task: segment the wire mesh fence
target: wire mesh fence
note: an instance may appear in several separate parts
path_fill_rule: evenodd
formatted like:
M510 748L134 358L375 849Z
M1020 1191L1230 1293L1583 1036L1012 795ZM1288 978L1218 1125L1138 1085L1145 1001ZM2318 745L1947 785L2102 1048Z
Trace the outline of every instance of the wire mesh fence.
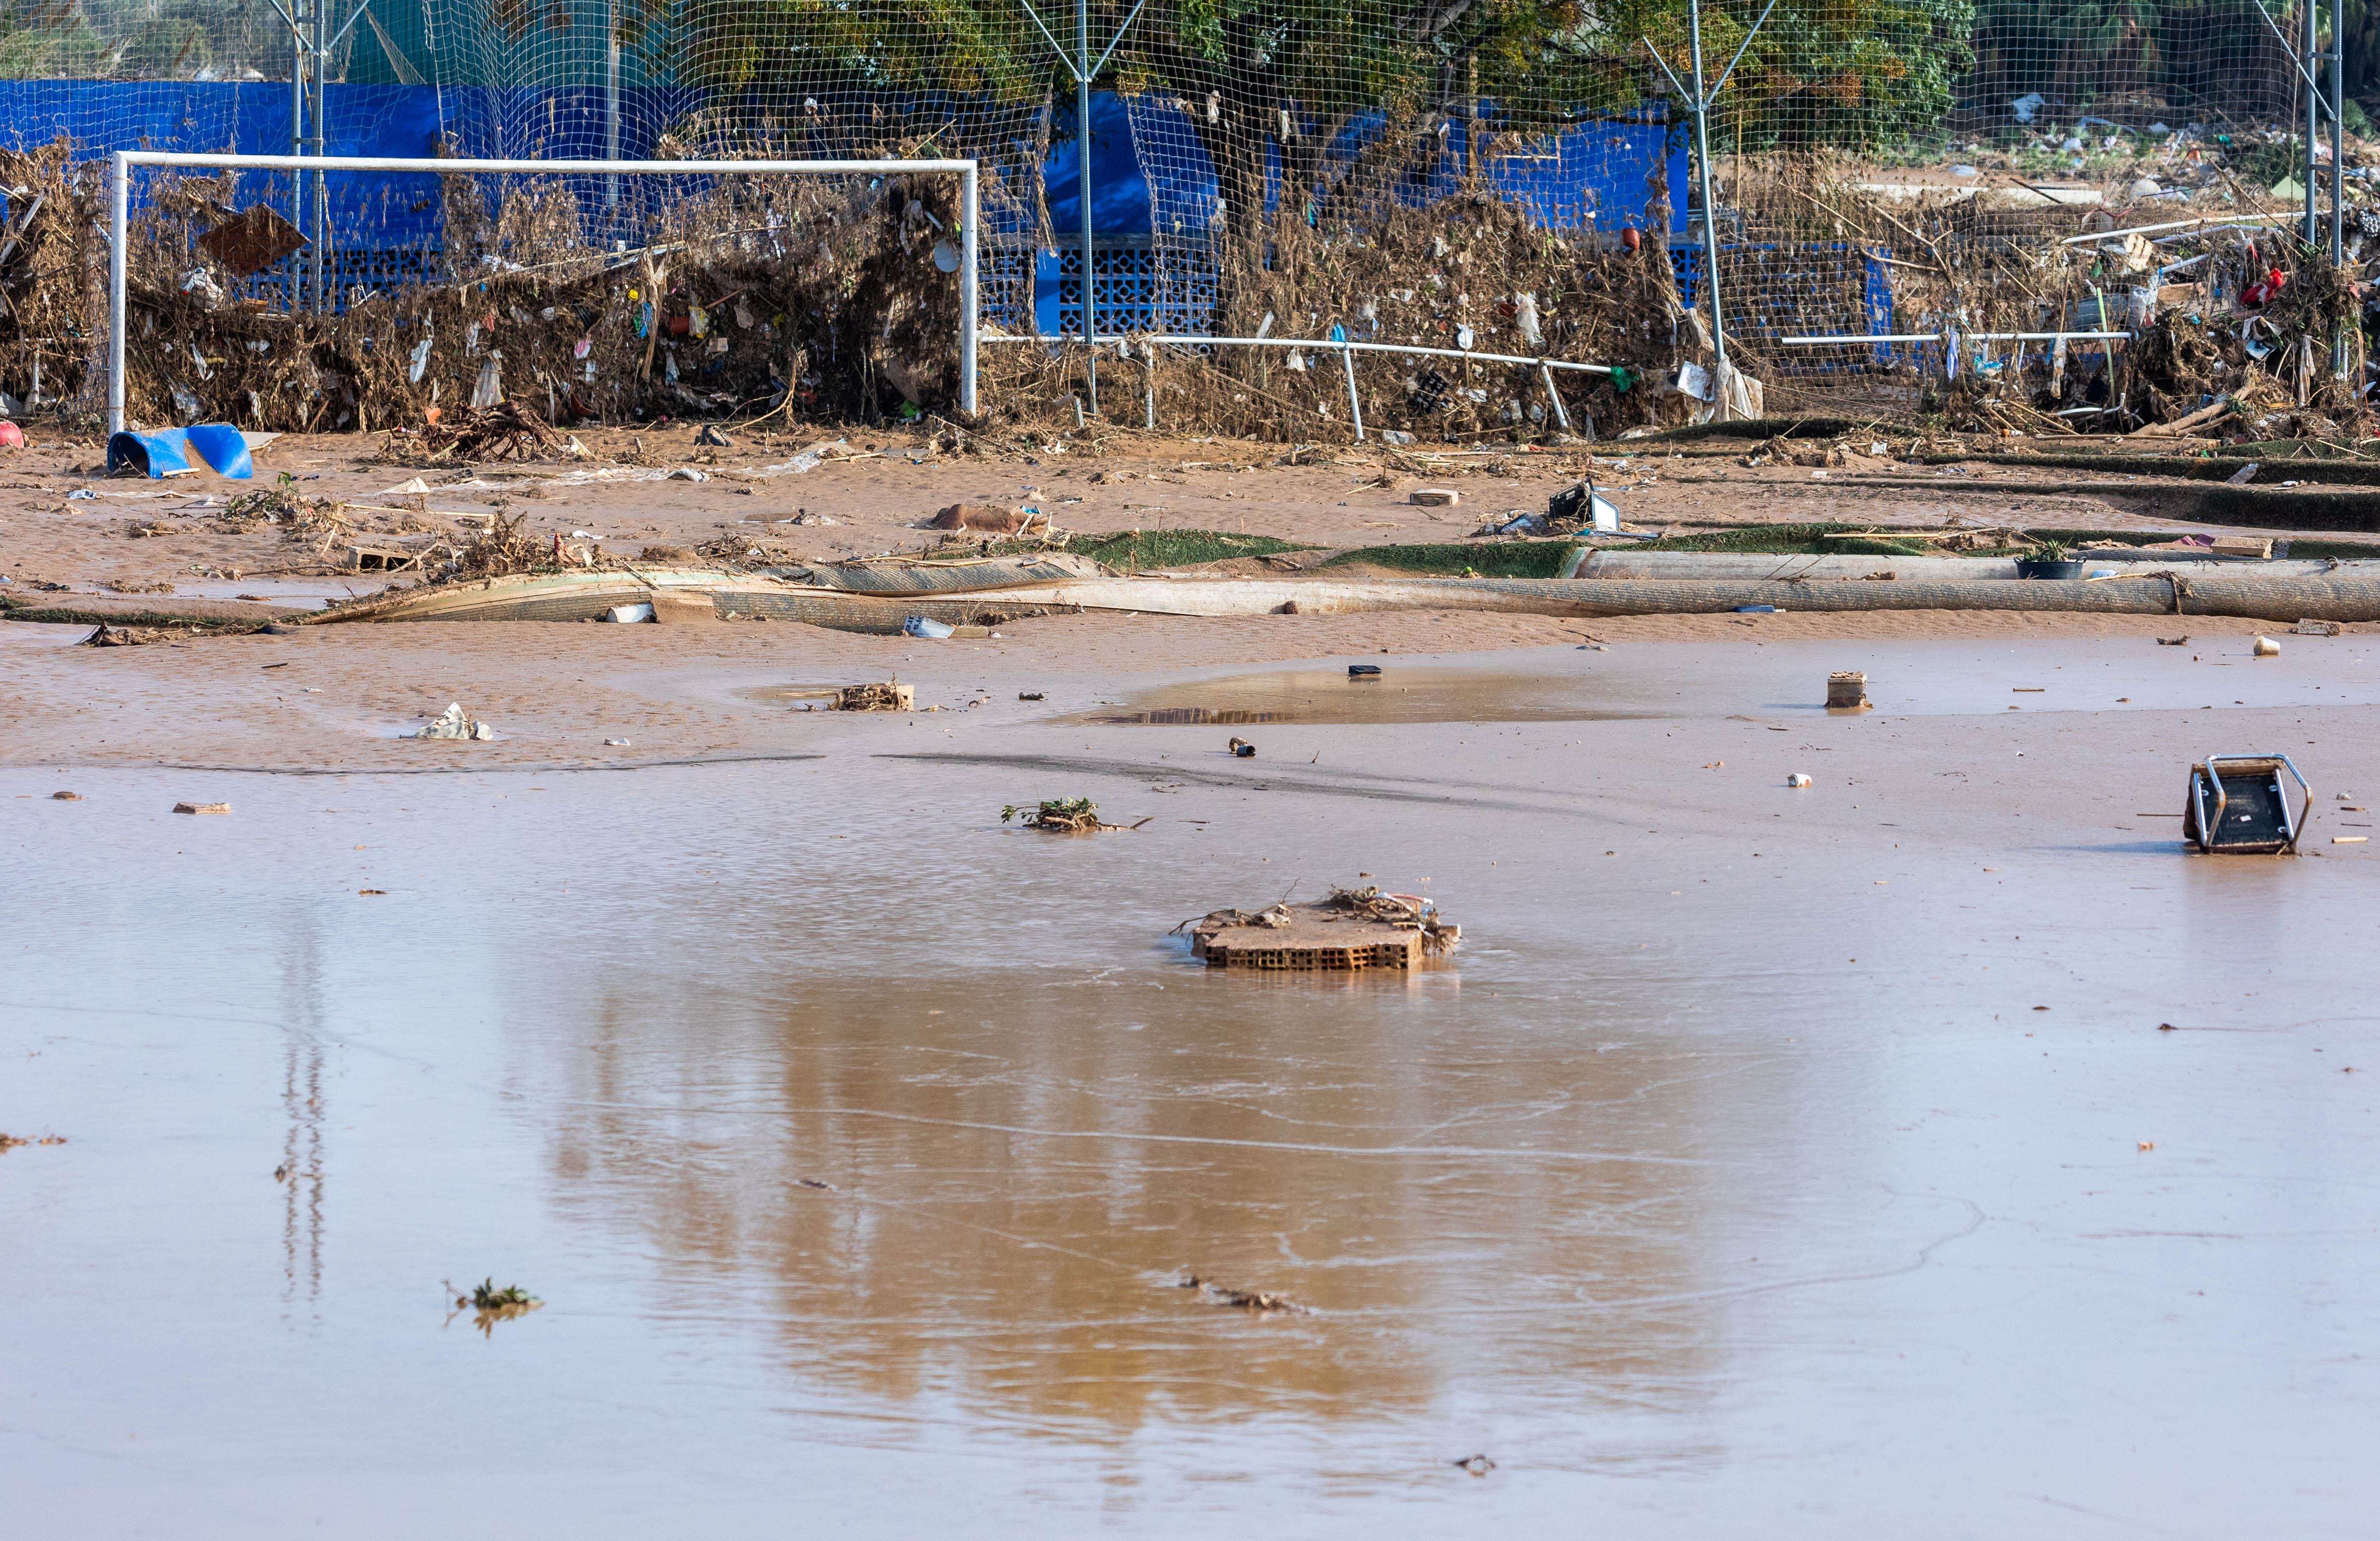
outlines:
M2362 95L2380 90L2380 20L2338 6L2129 0L1634 0L1587 7L1560 0L1087 0L1068 9L1018 0L23 0L0 16L1 177L9 226L0 385L21 401L87 400L90 157L115 148L555 159L968 157L983 164L983 313L989 326L1064 346L1010 346L990 371L1003 409L1045 416L1097 399L1099 359L1162 422L1302 440L1372 429L1452 437L1621 428L1718 413L1905 410L1946 404L2036 431L2141 426L2265 377L2289 406L2351 411L2362 389L2361 313L2350 290L2318 277L2336 186L2345 261L2360 254ZM152 318L205 299L317 322L403 292L476 286L456 309L558 317L575 345L586 285L672 249L657 326L686 320L734 287L747 309L824 327L828 358L785 334L725 392L663 376L575 382L601 411L712 409L721 394L866 414L936 407L950 391L930 359L886 351L888 296L920 309L948 302L934 252L949 213L905 185L779 190L558 174L552 176L196 180L153 200L141 237L164 243L137 292ZM198 245L202 232L261 204L304 243L235 274ZM1613 366L1584 385L1524 367L1369 352L1334 370L1331 338ZM187 379L151 393L153 412L264 410ZM1150 338L1313 339L1315 350L1125 346ZM361 391L350 418L386 420L422 403ZM873 329L872 363L844 381L843 342Z

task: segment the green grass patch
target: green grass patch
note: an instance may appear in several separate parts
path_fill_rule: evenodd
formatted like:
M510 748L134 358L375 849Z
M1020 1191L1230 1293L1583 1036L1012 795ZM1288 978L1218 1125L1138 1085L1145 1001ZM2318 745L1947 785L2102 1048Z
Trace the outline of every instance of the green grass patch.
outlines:
M1064 549L1069 552L1088 557L1120 572L1193 565L1242 557L1260 556L1313 548L1270 537L1195 529L1163 529L1075 537Z
M1544 541L1496 541L1469 544L1419 544L1370 547L1342 552L1319 564L1322 568L1359 564L1403 572L1442 576L1557 577L1575 545L1567 540Z

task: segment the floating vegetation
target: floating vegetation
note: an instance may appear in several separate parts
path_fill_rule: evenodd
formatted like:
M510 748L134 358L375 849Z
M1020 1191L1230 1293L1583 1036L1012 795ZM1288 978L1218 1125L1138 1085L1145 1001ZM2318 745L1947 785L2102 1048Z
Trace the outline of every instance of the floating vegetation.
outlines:
M445 1287L455 1293L455 1310L448 1319L465 1310L475 1311L475 1324L484 1335L492 1337L493 1326L499 1322L513 1319L540 1308L544 1303L516 1284L497 1289L490 1277L466 1293L459 1292L450 1283Z

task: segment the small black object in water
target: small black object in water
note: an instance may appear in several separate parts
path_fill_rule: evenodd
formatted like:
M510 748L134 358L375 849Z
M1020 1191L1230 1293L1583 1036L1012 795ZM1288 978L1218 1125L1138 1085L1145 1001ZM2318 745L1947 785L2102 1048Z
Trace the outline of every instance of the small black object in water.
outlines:
M1372 664L1350 664L1346 672L1351 679L1372 677L1378 677L1382 673L1379 666Z

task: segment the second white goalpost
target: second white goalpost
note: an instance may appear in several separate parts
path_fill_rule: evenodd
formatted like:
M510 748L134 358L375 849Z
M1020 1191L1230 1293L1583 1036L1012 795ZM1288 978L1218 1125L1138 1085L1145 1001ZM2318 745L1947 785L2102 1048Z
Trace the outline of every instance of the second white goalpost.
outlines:
M125 431L127 400L128 265L132 169L135 165L302 173L368 172L436 175L507 174L541 176L704 176L950 175L962 178L959 335L957 339L960 411L971 415L978 409L979 164L972 160L592 161L349 157L118 151L110 155L107 385L107 424L110 434Z

